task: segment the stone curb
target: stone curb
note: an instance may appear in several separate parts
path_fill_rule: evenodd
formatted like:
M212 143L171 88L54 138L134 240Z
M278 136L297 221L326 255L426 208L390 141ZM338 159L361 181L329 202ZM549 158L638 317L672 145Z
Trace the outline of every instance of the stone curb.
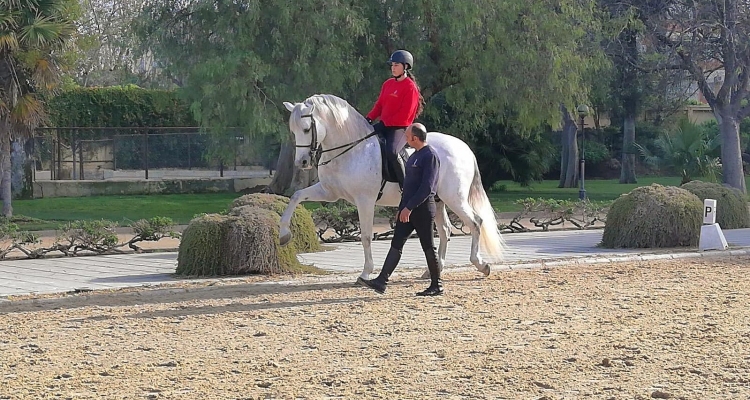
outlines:
M303 278L281 281L237 283L232 282L240 281L245 278L226 278L206 279L205 282L213 282L207 286L187 287L169 287L169 283L164 288L149 288L149 286L135 286L118 289L113 291L99 290L74 294L67 294L70 292L46 293L50 295L58 295L62 297L38 298L15 300L0 297L0 313L2 313L4 306L13 307L17 306L32 305L42 306L47 305L64 305L68 303L81 303L80 306L85 306L87 301L91 300L113 298L135 298L145 300L177 294L196 293L208 293L230 289L239 290L246 288L264 286L306 286L327 285L338 283L354 282L359 274L335 274L322 276L318 278L313 275L307 275Z
M175 294L196 293L207 293L229 289L238 290L245 288L264 286L320 286L341 283L354 283L360 273L332 273L324 276L306 275L300 278L281 281L237 283L231 283L245 278L231 278L205 279L204 281L215 283L205 286L182 288L169 287L150 289L146 286L135 286L127 288L135 291L119 292L95 292L51 298L36 298L17 300L10 300L6 298L0 297L0 314L5 306L12 307L28 305L65 305L65 303L81 303L80 306L85 306L88 301L97 299L131 297L146 300ZM538 269L587 265L617 262L648 261L694 258L728 258L742 256L750 256L750 247L743 247L722 251L699 251L672 253L643 254L583 257L510 264L504 263L493 266L493 272L499 272L528 269ZM393 277L418 278L422 273L424 268L410 268L405 271L395 273ZM476 267L470 265L452 266L445 267L447 273L469 272L476 271ZM227 285L217 285L223 283Z
M79 254L75 256L67 256L63 254L47 254L40 258L32 258L25 256L15 255L11 256L7 256L0 261L0 267L4 261L48 260L55 259L71 259L80 258L101 257L108 256L131 255L146 254L172 252L178 252L179 248L177 247L165 247L163 248L142 248L140 252L130 250L122 252L115 252L100 254L88 254L90 253Z
M244 278L230 278L208 279L204 280L215 283L211 285L185 288L168 287L151 289L146 286L137 286L129 287L134 291L120 292L96 292L60 297L14 300L0 297L0 313L5 306L14 307L33 305L39 306L50 305L64 305L68 303L80 303L80 306L85 306L87 302L98 299L131 297L145 300L157 297L162 297L174 294L195 293L207 293L224 290L230 287L235 290L240 290L244 287L275 286L299 286L306 285L311 287L341 283L354 282L359 275L358 273L335 273L323 276L306 275L296 279L282 281L264 282L232 283ZM493 266L493 273L526 269L535 269L600 264L615 262L672 260L690 258L720 258L744 256L750 255L750 247L721 251L638 254L627 255L615 254L611 256L585 257L511 264L500 264ZM411 268L393 275L396 277L417 278L422 274L423 268ZM451 273L476 271L473 265L447 266L446 272ZM225 282L227 285L217 285Z

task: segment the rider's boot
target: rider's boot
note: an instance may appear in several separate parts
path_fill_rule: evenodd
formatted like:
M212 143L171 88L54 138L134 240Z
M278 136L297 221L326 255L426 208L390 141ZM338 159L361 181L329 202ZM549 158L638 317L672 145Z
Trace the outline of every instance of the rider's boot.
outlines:
M365 280L359 277L358 282L367 286L381 294L385 293L387 283L391 274L392 274L399 262L401 257L401 251L391 247L388 253L383 266L378 276L375 279Z
M399 185L400 190L403 191L404 177L404 172L402 166L399 161L399 154L388 153L388 160L391 169L395 175L396 178Z

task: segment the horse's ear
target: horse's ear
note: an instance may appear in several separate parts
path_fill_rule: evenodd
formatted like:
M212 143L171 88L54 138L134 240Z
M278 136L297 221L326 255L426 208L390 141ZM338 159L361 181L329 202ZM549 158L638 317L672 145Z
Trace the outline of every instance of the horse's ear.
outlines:
M286 102L283 103L285 107L286 107L288 111L292 112L295 106L292 103L284 101Z

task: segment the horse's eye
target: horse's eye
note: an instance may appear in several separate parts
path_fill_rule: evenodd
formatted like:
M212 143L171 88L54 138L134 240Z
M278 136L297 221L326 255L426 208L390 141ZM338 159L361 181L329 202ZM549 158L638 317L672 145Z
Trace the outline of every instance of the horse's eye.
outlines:
M309 129L305 129L302 131L306 134L310 132L311 128L307 128Z

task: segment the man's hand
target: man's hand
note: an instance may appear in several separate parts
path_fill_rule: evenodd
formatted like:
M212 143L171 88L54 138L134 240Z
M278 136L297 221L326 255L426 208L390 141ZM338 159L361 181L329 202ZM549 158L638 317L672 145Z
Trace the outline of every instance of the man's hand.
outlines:
M406 208L405 208L400 212L399 217L399 221L403 223L405 223L409 222L410 215L412 211Z

